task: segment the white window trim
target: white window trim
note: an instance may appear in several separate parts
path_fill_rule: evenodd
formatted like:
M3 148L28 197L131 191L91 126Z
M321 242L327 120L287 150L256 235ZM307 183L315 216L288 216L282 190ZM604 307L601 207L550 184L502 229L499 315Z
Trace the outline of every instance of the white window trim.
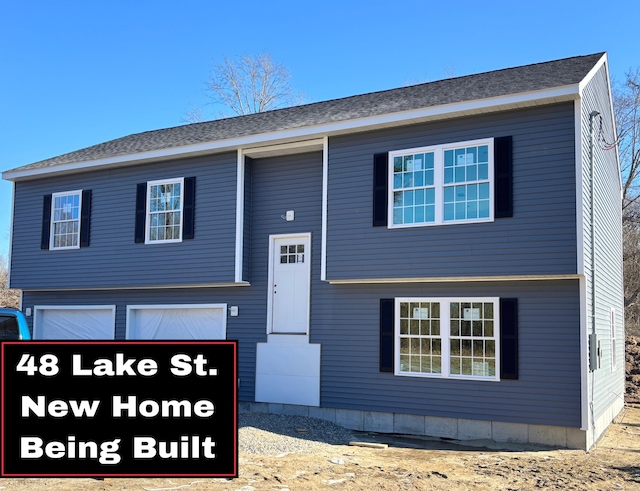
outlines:
M151 244L174 243L183 241L182 237L184 222L184 196L185 192L184 181L184 177L180 178L147 181L147 188L145 208L145 244ZM181 192L180 195L180 215L179 238L174 239L154 240L150 240L150 216L151 218L150 203L151 195L150 191L152 186L171 184L175 184L180 183Z
M494 222L494 191L495 187L494 172L494 138L487 138L436 145L397 150L388 153L388 195L387 199L388 211L388 222L387 226L389 229L447 225ZM444 221L444 151L448 150L477 145L488 145L488 180L490 185L489 208L489 217L448 221ZM428 152L434 152L435 217L435 221L429 223L393 224L394 213L393 160L396 156Z
M610 310L610 343L611 371L613 372L617 370L617 361L616 359L618 351L617 333L616 318L616 310L612 307Z
M40 317L43 310L99 310L110 311L113 328L113 339L115 339L116 311L116 305L35 305L33 308L33 339L37 339L38 341L41 327L41 321Z
M216 304L157 304L127 305L126 310L126 320L125 339L131 339L131 323L136 310L151 310L186 309L220 309L223 313L222 320L225 340L227 335L227 303L218 303Z
M82 215L82 190L75 190L66 192L52 193L50 216L50 236L49 250L57 250L80 249L80 239ZM55 246L55 236L54 231L56 223L60 223L63 221L56 222L54 219L55 202L56 198L68 196L75 196L77 194L79 198L78 215L77 223L78 221L77 245L73 246Z
M395 301L394 316L394 375L399 376L433 378L441 379L443 378L461 380L488 381L500 381L500 301L499 297L396 297ZM450 317L449 306L450 302L475 302L494 303L494 337L485 339L495 339L495 353L496 359L495 376L491 377L450 374L450 330L449 323ZM440 374L409 372L400 371L400 304L404 302L440 302L440 321L442 370Z

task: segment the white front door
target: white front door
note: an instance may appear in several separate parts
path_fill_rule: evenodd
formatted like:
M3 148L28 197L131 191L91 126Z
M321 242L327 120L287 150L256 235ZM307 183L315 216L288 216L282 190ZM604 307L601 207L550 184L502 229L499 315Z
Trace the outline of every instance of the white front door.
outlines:
M270 266L271 270L270 300L271 306L271 332L278 334L308 334L309 320L310 280L310 234L282 236L272 236L272 241Z

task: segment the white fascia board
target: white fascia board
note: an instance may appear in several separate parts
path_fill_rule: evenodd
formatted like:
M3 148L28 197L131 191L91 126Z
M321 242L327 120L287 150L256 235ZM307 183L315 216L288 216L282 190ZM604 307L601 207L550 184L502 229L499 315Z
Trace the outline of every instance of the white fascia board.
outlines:
M578 89L580 97L582 97L582 94L586 86L590 82L600 69L603 65L607 63L607 57L606 52L595 64L587 74L578 85Z
M573 280L580 279L582 275L572 274L564 275L526 275L504 276L487 276L443 277L399 278L377 278L326 280L330 284L385 284L408 283L441 283L464 282L506 281L533 281L556 280Z
M593 78L602 67L604 67L606 77L609 99L609 116L611 119L613 135L613 141L617 143L618 136L612 96L612 91L608 60L606 52L579 84L579 95L582 99L582 94L586 86ZM618 145L616 143L615 147L616 157L616 161L618 164L617 174L619 177L619 186L622 193L622 178L620 164Z
M279 142L284 143L352 131L359 131L403 124L409 124L415 121L475 114L506 109L527 107L553 102L573 100L579 96L579 84L574 84L555 88L463 102L430 107L355 119L245 136L191 145L168 148L95 160L25 170L7 171L2 174L3 179L14 181L56 173L73 172L108 166L128 165L180 157L226 151Z

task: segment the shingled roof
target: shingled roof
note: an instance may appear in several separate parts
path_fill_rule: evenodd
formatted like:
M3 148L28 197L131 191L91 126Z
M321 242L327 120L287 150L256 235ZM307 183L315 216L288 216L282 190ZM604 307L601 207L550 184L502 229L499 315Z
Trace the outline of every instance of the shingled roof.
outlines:
M413 110L537 91L579 84L605 53L593 54L448 79L384 91L370 93L265 112L139 133L120 138L10 170L5 173L50 168L54 172L54 167L168 149L280 131L297 129Z

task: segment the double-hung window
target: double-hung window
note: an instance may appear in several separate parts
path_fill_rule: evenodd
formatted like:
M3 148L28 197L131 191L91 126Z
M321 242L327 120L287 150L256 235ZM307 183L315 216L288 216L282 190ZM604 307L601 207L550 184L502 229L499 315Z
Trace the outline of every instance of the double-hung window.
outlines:
M499 336L499 298L395 298L395 375L453 378L464 378L488 380L499 380L500 371Z
M74 249L80 247L80 224L82 204L82 191L69 191L71 192L54 193L51 197L51 209L50 240L49 249Z
M182 241L182 231L184 200L184 178L179 179L151 181L147 182L147 191L145 239L145 243L155 243L178 242Z
M389 205L390 228L438 225L451 223L492 221L494 217L493 210L493 159L493 139L486 139L417 148L389 152Z

